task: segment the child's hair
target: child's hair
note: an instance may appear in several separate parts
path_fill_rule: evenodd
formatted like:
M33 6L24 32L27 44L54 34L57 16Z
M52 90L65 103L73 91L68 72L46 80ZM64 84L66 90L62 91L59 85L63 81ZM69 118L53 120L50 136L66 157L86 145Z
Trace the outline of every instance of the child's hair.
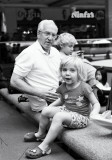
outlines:
M60 66L60 73L62 73L63 66L64 68L65 66L66 65L73 64L77 71L78 77L78 79L82 81L86 81L87 79L87 74L84 68L84 63L81 58L77 57L70 55L72 56L68 56L62 59Z
M73 45L78 44L77 40L75 38L72 34L66 32L61 34L60 34L56 42L55 42L58 48L61 49L61 46L65 44L71 44L72 42Z
M99 70L102 76L102 80L100 81L104 86L106 84L107 80L107 72L104 67L101 67L97 68L95 75L95 77L97 73Z

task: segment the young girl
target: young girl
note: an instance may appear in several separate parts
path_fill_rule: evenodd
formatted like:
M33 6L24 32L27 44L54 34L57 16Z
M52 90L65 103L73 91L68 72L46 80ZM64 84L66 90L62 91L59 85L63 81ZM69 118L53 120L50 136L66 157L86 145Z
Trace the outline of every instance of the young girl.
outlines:
M44 108L41 114L40 122L39 125L39 129L37 133L35 133L35 137L39 140L43 139L45 137L45 138L42 143L37 147L33 149L30 149L26 151L26 157L31 158L38 158L44 155L50 154L51 153L51 149L50 147L52 143L62 130L65 127L69 129L69 128L76 129L83 128L87 127L87 126L89 122L89 118L94 116L99 113L100 109L100 105L93 92L91 86L84 82L86 75L83 64L82 60L80 58L72 56L67 56L67 57L63 59L61 64L60 69L61 74L64 81L61 85L57 90L58 93L60 93L60 98L47 107ZM47 127L52 117L51 127L50 125L50 127L46 136L46 138L45 135ZM92 106L92 110L91 112L90 102Z
M105 69L103 68L105 67L101 67L97 68L95 76L97 81L98 79L99 83L100 84L102 84L98 86L101 87L99 86L103 87L101 89L107 90L110 89L109 83L107 81L107 73Z
M103 106L107 105L108 97L107 99L106 93L110 91L111 87L110 87L108 82L107 81L107 73L105 69L103 68L105 67L101 67L97 68L95 75L97 81L98 81L97 85L96 85L99 89L97 93L99 101L101 105L102 106Z

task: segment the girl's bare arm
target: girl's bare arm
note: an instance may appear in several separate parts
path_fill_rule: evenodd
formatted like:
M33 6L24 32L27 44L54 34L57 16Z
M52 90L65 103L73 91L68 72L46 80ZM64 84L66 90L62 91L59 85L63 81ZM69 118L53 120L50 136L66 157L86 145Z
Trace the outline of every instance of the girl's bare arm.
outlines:
M95 116L95 115L99 114L101 106L100 108L100 104L97 99L93 92L89 95L90 104L91 102L92 106L92 110L90 116L91 117Z
M62 106L63 104L60 98L58 98L58 99L54 101L54 102L49 105L50 107L57 106Z

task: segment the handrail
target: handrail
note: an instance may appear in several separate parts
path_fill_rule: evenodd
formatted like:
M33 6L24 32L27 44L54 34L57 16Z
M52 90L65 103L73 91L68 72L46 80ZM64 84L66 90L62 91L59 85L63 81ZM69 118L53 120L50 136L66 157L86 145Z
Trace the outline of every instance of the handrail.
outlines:
M94 41L107 40L111 42L112 42L112 38L93 38L89 39L77 39L78 42L82 44L85 43L89 44L93 44ZM28 43L32 43L36 41L1 41L0 43L23 43L27 42Z

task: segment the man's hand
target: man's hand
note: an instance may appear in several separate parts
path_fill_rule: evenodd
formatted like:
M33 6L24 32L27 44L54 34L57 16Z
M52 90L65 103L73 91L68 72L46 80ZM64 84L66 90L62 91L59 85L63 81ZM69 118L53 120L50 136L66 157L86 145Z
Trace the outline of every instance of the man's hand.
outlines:
M44 98L45 99L47 100L45 101L53 102L59 98L59 94L58 93L54 93L54 92L49 91L45 93Z
M46 101L53 102L59 98L60 94L56 93L56 89L53 89L53 88L49 90L44 90L38 89L38 93L41 93L36 96L40 96L40 98L42 98L46 100Z

